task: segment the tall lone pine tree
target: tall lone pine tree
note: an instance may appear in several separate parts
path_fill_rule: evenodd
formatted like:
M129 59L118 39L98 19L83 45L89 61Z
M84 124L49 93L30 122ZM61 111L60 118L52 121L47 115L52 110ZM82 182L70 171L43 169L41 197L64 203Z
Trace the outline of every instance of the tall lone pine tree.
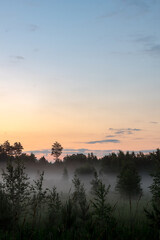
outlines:
M52 155L55 157L56 162L59 162L59 157L62 153L63 148L60 143L56 142L52 145L51 154Z

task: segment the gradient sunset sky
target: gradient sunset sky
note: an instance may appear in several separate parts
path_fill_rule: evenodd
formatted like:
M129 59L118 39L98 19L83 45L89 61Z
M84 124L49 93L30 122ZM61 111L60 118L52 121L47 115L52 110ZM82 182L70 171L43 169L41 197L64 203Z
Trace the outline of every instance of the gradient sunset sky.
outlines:
M65 148L64 153L93 152L100 156L108 152L117 150L130 151L153 150L160 147L160 0L83 0L79 1L69 0L6 0L0 2L0 130L0 144L7 140L12 144L17 141L21 142L25 151L31 151L35 153L48 154L52 144L57 140Z

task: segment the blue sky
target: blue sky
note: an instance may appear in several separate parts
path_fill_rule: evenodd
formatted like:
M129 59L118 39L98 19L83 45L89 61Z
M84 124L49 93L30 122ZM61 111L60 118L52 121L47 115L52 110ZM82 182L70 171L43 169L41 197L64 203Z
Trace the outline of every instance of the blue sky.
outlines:
M160 113L159 109L160 97L159 93L160 85L160 33L159 29L160 21L160 2L155 0L107 0L93 1L23 0L6 0L1 2L0 13L0 31L1 35L0 44L1 48L0 63L0 97L1 103L0 108L2 115L0 131L0 140L21 141L26 150L38 150L48 148L56 140L60 141L65 148L73 148L77 149L88 148L89 142L92 150L120 149L125 150L151 149L159 147L160 119ZM109 141L105 137L111 134L109 128L120 129L137 128L141 130L125 137L119 135ZM141 139L141 144L133 138Z

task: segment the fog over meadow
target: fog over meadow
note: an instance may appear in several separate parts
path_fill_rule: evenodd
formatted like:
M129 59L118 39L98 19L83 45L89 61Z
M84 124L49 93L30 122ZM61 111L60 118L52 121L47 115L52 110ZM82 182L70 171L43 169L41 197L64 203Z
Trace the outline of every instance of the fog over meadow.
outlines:
M55 186L58 192L67 194L72 192L74 187L73 186L73 182L72 182L75 172L73 171L68 171L68 175L67 179L64 179L63 173L63 169L61 172L57 173L56 172L52 173L48 172L44 170L44 179L43 186L44 188L48 188L50 189ZM107 188L110 184L109 194L108 195L116 198L116 200L120 197L117 190L116 189L117 177L118 173L101 173L100 171L99 176L100 178L106 186ZM141 178L141 186L143 193L143 197L149 197L151 196L149 188L153 182L149 172L140 172L139 174ZM86 192L86 193L90 194L91 188L91 182L94 177L94 174L92 174L88 176L79 176L79 177L81 181L84 185ZM32 183L39 178L40 171L39 170L35 173L28 172L28 176L29 176ZM97 171L98 173L98 168Z

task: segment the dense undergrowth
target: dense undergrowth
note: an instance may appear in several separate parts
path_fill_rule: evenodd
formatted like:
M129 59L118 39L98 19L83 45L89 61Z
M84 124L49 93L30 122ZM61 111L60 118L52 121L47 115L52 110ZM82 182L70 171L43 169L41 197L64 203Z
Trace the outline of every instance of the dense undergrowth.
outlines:
M119 240L136 239L151 239L155 240L159 239L160 217L159 205L154 201L155 195L153 190L154 186L151 187L153 197L152 201L147 200L140 194L136 197L132 199L126 195L124 199L117 201L113 198L107 197L111 186L106 186L95 171L91 184L90 193L86 192L85 187L78 176L75 174L72 180L73 189L68 194L62 193L58 193L56 187L48 189L43 187L44 172L40 173L39 178L32 183L25 171L25 167L18 156L14 163L9 160L6 167L2 174L2 180L0 186L0 239L13 240L25 239L62 240L73 239L77 240L106 239L115 239ZM156 201L159 201L159 193L156 186Z

